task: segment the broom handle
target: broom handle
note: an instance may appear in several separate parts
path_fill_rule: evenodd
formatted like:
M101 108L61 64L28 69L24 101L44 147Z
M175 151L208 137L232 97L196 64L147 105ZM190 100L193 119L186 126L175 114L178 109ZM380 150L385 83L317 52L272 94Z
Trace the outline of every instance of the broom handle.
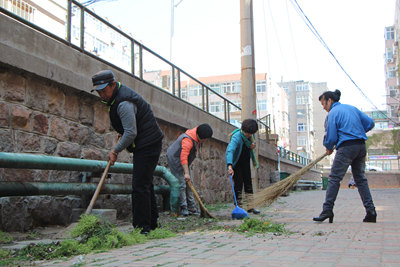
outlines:
M230 179L232 187L234 198L236 207L237 206L238 206L235 193L234 186L232 178L232 176L230 173L229 177L230 175Z
M187 182L187 183L189 187L192 191L195 197L199 203L200 206L202 210L203 211L210 217L215 219L215 218L207 209L204 205L203 202L202 202L200 197L194 187L190 180L188 181Z
M99 182L95 192L88 207L85 213L87 215L89 215L91 212L99 194L102 187L104 183L106 177L108 173L109 169L111 165L111 161L108 161L108 163Z

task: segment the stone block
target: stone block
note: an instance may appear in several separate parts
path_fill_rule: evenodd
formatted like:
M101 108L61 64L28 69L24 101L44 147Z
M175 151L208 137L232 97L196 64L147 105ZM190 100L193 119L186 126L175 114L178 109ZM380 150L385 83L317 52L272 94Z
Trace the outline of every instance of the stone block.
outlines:
M11 130L1 129L0 130L0 151L5 152L14 152L13 139L12 132Z
M6 103L0 102L0 127L5 127L9 126L10 122L9 105Z
M43 134L47 134L48 132L49 126L48 117L45 115L40 113L40 114L37 113L33 115L32 122L33 131Z
M57 115L62 116L64 112L64 108L65 96L58 88L54 87L49 89L47 103L48 101L48 105L49 113Z
M17 148L17 152L40 152L41 150L41 137L36 134L29 133L21 131L17 131L15 132L16 142L15 147Z
M15 75L11 73L7 73L2 75L2 83L4 90L4 99L8 101L19 102L23 102L25 97L25 88L26 80L24 77Z
M107 109L105 105L101 103L96 103L94 106L94 123L93 125L96 132L100 133L104 133L109 129L110 125L109 115L107 111Z
M26 91L26 97L25 102L27 106L35 110L38 110L44 112L48 112L47 93L50 89L49 90L48 85L44 84L38 80L33 78L29 78L28 80L27 78Z
M80 158L81 154L81 148L78 144L72 143L62 142L58 144L58 148L57 151L58 155L62 156L63 157Z
M67 140L68 134L68 129L69 127L67 121L61 118L53 116L51 120L50 132L50 136L54 137L59 140Z
M30 110L25 107L21 106L13 106L12 109L12 126L15 128L21 129L30 130L30 117L32 113Z
M75 121L78 121L79 115L79 101L78 96L71 94L67 94L65 98L65 106L64 115L65 117Z

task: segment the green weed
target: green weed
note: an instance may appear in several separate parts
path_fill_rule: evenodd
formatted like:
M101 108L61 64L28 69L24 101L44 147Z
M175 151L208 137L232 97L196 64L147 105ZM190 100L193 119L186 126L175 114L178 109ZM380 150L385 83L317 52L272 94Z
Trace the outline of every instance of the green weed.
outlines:
M10 234L2 232L1 230L0 233L0 244L7 244L12 242L13 241L13 237Z
M264 233L271 233L288 234L289 232L284 228L284 224L274 223L273 223L269 221L261 220L254 218L251 219L245 218L243 222L240 226L235 229L236 232L249 234Z

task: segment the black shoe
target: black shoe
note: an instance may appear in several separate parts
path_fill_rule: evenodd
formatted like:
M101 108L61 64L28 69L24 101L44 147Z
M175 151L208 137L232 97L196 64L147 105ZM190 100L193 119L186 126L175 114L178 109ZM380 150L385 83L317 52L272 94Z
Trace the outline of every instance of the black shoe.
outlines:
M314 217L313 220L315 221L322 222L328 218L329 218L329 223L333 223L333 219L334 215L332 211L324 211L318 216L320 217Z
M150 233L149 232L144 230L142 230L141 229L140 234L142 234L146 236Z
M250 209L246 212L252 212L254 214L258 214L261 212L258 210L253 208L251 209Z
M375 209L371 211L367 211L367 213L364 219L363 218L363 222L367 222L376 223L377 214L375 210Z

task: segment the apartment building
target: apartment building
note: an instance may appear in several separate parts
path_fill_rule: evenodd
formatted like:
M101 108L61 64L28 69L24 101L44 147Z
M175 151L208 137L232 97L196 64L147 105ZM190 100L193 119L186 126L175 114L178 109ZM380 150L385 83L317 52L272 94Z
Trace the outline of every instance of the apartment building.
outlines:
M79 5L72 4L71 33L71 43L80 47L83 39L83 48L87 51L127 71L131 71L131 41L127 38L113 29L97 18L87 12L84 13L83 19L84 31L81 31L81 15L83 11ZM67 28L68 0L0 0L0 7L19 16L24 19L38 26L56 36L63 39L68 39Z
M385 62L385 78L386 96L387 110L388 116L391 120L389 124L389 128L395 127L399 123L400 107L399 75L398 66L399 65L398 58L398 41L394 39L397 38L398 25L390 26L385 28L385 56L384 54Z
M240 128L241 116L242 99L241 94L242 89L241 82L241 74L231 74L229 75L220 75L216 76L200 77L195 80L183 75L180 78L180 87L175 81L175 95L179 94L182 99L202 109L207 109L203 106L208 98L208 111L212 114L222 119L229 113L229 122ZM268 126L269 136L270 141L275 143L281 147L288 148L289 144L288 96L284 89L276 84L271 83L268 79L266 73L256 74L256 114L258 119ZM163 71L146 71L143 78L153 84L163 89L173 93L170 87L170 71ZM229 100L235 105L227 104L224 98ZM262 134L268 129L261 128L259 132Z
M322 144L324 133L324 122L327 114L322 109L318 98L323 92L328 90L327 83L325 82L318 83L300 80L301 81L296 81L282 82L278 83L287 93L289 97L289 127L290 131L289 135L291 140L290 145L290 150L294 151L303 156L311 159L324 153L325 149ZM329 159L324 159L321 164L329 166Z

